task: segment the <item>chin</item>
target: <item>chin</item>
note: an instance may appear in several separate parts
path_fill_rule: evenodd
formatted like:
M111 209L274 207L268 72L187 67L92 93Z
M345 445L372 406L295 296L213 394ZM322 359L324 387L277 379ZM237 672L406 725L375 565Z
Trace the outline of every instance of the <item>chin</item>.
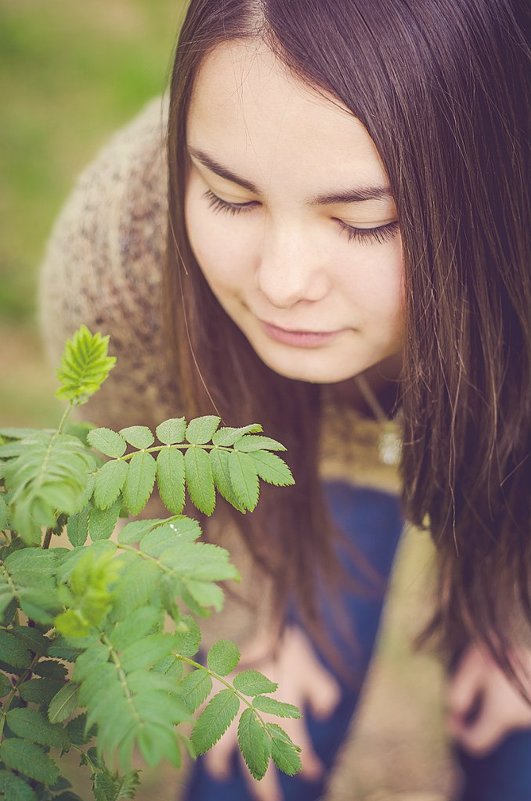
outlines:
M276 359L267 354L258 353L259 356L270 369L282 376L294 380L318 384L330 384L342 382L357 375L367 369L373 362L356 364L354 360L347 365L333 364L332 360L323 356L320 364L312 363L305 353L295 355L289 359Z

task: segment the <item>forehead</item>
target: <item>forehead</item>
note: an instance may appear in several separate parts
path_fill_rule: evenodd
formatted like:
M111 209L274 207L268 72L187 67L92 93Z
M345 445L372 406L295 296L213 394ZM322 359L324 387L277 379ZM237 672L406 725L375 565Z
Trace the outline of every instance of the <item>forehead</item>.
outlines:
M187 121L187 140L191 146L204 150L257 183L274 183L283 176L291 181L298 176L306 186L313 185L340 187L342 183L383 183L386 179L384 168L373 141L360 121L338 101L296 78L262 42L250 41L222 43L205 58L196 79Z

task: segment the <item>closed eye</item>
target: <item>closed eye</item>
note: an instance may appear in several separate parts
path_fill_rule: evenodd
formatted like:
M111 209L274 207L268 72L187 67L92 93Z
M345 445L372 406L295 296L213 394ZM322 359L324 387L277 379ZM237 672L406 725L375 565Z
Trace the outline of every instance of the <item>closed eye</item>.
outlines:
M233 215L250 210L260 204L256 201L252 201L247 203L236 204L238 203L231 203L220 198L210 190L208 190L204 193L204 197L209 201L209 207L213 208L216 211L222 211Z
M362 242L373 241L381 244L393 238L397 233L399 229L399 224L397 220L384 225L372 228L357 228L346 223L341 220L336 219L341 229L346 235L349 241L355 240Z
M346 235L349 241L357 241L363 243L376 242L381 244L393 238L398 231L399 227L398 220L384 225L372 228L358 228L348 224L337 218L333 218L338 224L342 233ZM209 207L216 212L221 212L234 215L251 211L261 204L257 200L239 204L226 201L214 194L211 190L207 190L203 196L207 199Z

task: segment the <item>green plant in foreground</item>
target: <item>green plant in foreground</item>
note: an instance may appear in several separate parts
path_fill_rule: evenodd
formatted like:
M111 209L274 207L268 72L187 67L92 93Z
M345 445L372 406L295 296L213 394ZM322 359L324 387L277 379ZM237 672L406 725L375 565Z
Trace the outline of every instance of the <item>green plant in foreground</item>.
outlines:
M258 423L239 428L221 427L218 416L166 419L153 431L142 425L117 431L80 424L67 426L68 413L98 390L116 361L107 355L108 337L93 335L83 325L67 343L58 375L61 382L57 395L70 402L57 430L0 429L0 797L13 801L81 801L61 772L61 755L75 748L91 776L96 801L135 797L140 771L132 769L135 754L151 767L164 758L179 768L183 746L194 756L205 752L216 743L239 713L238 743L253 777L262 778L271 758L280 770L292 775L300 769L299 751L281 727L262 716L300 717L297 708L270 697L277 686L258 671L245 670L228 680L240 660L237 646L220 640L209 650L205 666L197 661L201 633L195 619L221 609L223 601L222 581L239 579L225 549L202 541L199 522L182 514L186 497L207 516L214 511L217 492L243 514L256 508L260 480L282 486L294 483L288 467L274 452L286 450L281 444L263 435ZM170 515L165 519L143 519L127 522L112 541L118 518L139 515L152 493L155 483ZM68 547L57 537L66 529ZM224 688L214 692L213 679Z

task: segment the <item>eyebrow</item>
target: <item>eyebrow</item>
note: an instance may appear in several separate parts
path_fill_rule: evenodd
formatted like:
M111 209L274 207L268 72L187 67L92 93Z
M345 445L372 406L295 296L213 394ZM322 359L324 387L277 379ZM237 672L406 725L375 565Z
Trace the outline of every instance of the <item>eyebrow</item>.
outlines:
M378 199L394 199L390 187L368 186L331 193L319 194L308 200L308 205L326 205L352 203ZM238 185L254 194L262 194L258 187L252 182L235 174L233 171L222 165L213 158L203 151L189 146L187 151L204 166L217 175L229 181Z

